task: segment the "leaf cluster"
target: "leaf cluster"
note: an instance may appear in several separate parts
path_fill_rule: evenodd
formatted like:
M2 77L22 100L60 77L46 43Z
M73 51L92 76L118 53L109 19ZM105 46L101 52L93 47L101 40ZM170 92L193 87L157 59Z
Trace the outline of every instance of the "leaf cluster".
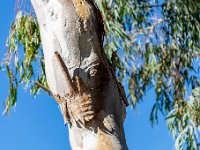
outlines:
M128 85L128 98L134 108L142 99L144 94L151 88L155 89L156 96L155 103L150 114L150 121L154 124L158 119L158 113L160 112L165 116L175 109L179 103L187 103L190 92L200 86L199 72L200 32L200 2L197 0L171 0L161 1L137 0L133 1L117 0L113 0L109 1L104 1L100 4L98 4L104 18L106 32L105 41L105 48L110 54L113 51L117 51L119 56L118 71L118 77L124 81L125 85ZM196 145L197 145L199 139L195 140L195 138L187 138L185 143L183 138L178 138L181 132L176 132L177 134L176 139L179 140L179 145L175 148L181 147L184 149L198 149ZM178 113L175 117L178 123L173 126L178 131L183 122L187 122L186 120L182 121L179 118L183 117ZM185 110L183 114L188 116L188 119L192 119L191 116L195 114L188 115L188 113L192 109L188 109L186 104L181 107ZM188 137L192 136L191 132L185 132ZM198 132L192 123L193 132Z
M193 150L195 149L199 149L199 143L198 138L200 127L200 88L198 87L194 89L193 88L192 92L191 96L190 96L188 101L182 100L175 104L175 105L168 115L167 120L167 124L170 132L175 139L176 139L175 144L175 148L178 150L183 150L186 146L188 150L189 149Z
M19 85L24 83L25 88L26 88L30 87L30 91L35 95L39 92L39 87L33 84L33 80L36 78L37 81L42 84L46 86L47 86L47 84L44 69L44 65L43 54L41 48L40 49L41 43L39 31L39 27L37 21L33 16L29 15L25 15L20 11L19 11L16 17L15 21L12 22L11 27L10 34L6 44L7 44L8 50L6 54L6 56L3 62L4 67L5 66L8 76L10 85L9 88L9 92L8 96L6 100L6 107L4 113L8 113L10 109L10 107L15 105L17 100L17 93L18 87ZM40 70L34 70L34 68L38 68L35 66L39 66ZM37 74L36 75L33 73L37 72Z

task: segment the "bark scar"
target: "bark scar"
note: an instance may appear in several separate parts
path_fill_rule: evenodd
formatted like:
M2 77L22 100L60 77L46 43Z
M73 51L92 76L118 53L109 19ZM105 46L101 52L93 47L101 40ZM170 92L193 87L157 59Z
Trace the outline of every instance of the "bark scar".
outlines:
M69 93L66 93L66 95L62 97L58 94L54 95L55 100L56 100L59 105L62 112L65 123L78 122L85 125L85 124L93 119L95 115L94 106L93 108L92 94L90 90L87 87L81 78L78 76L75 77L75 81L73 82L70 76L68 69L59 53L57 52L55 52L56 61L57 61L60 66L62 70L63 75L65 76L66 86L69 90Z

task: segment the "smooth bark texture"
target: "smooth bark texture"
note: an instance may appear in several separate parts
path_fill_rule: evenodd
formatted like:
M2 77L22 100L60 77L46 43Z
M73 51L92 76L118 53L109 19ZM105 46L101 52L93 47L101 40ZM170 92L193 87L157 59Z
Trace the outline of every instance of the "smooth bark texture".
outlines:
M102 24L100 22L99 13L93 1L89 0L31 0L40 26L40 31L45 61L45 68L47 79L51 92L58 103L61 109L65 123L68 123L70 138L70 143L73 150L116 150L127 149L125 138L123 125L126 115L124 94L123 89L120 84L118 84L101 45Z

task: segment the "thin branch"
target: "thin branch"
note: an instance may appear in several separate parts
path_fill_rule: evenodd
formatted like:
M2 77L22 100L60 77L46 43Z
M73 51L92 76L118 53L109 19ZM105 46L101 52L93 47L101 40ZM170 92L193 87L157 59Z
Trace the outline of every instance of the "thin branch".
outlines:
M64 98L60 97L59 94L55 95L53 95L51 91L43 85L41 83L34 81L33 80L34 84L35 84L46 92L50 95L54 97L55 101L59 104L61 111L63 115L65 125L66 123L70 123L69 115L68 111L67 102Z
M153 25L146 28L141 29L134 31L132 31L132 35L131 33L130 38L134 38L135 36L135 35L143 33L148 30L151 31L158 25L164 22L165 20L162 18L158 19L157 20Z
M53 96L52 92L50 90L40 83L36 81L33 81L34 84L38 86L38 87L42 89L50 95Z
M161 4L155 4L142 6L139 8L148 8L159 7L168 6L174 4L174 2L168 1L170 2L166 2Z
M141 6L141 8L148 8L157 7L161 7L167 4L165 3L161 4L155 4L149 5Z
M118 82L117 85L119 91L121 95L121 97L127 108L129 105L129 103L126 97L125 91L123 86L122 86L120 82Z

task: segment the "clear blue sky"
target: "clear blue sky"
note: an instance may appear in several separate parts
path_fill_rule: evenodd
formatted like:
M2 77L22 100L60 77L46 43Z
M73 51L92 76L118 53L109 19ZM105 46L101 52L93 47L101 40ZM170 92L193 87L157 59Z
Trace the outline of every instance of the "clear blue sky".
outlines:
M48 96L44 93L42 93L35 99L31 98L29 91L24 92L23 88L20 88L18 96L18 100L16 109L8 116L4 116L0 115L0 144L0 150L70 150L68 138L68 132L67 127L64 126L62 118L57 105L52 98ZM162 115L159 120L159 125L155 125L153 129L149 121L149 116L153 103L155 100L155 95L153 91L149 91L145 97L143 102L139 104L136 110L127 109L127 118L125 124L125 130L127 142L129 150L173 150L174 148L172 139L167 129L166 124ZM5 42L8 35L10 24L14 17L14 0L1 0L0 11L0 60L6 51ZM8 92L8 79L5 72L0 71L0 114L3 112L3 99L4 101Z

